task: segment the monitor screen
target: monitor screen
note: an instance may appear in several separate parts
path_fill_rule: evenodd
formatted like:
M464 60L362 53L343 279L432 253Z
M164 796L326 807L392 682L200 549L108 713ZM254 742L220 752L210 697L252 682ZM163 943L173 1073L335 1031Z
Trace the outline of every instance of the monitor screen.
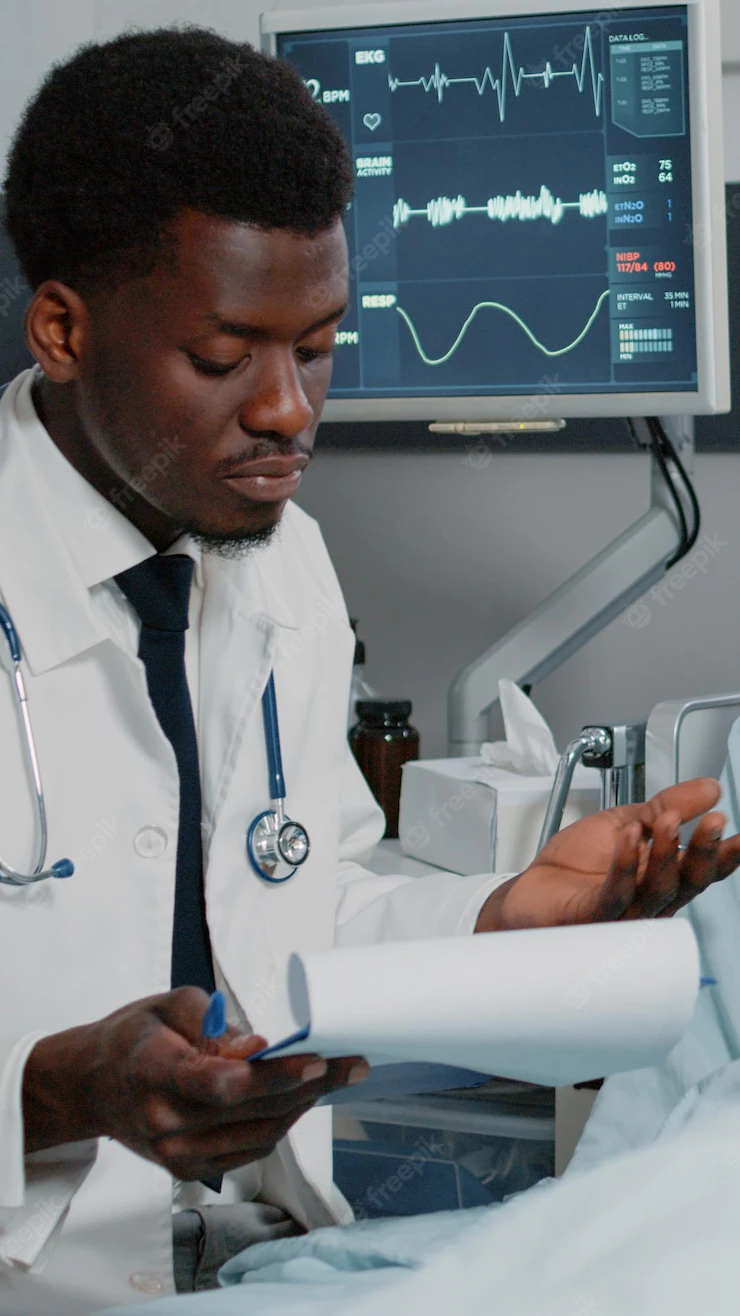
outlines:
M695 395L699 393L688 5L661 6L280 32L275 49L298 68L313 96L326 107L348 140L355 170L355 197L346 217L353 308L339 331L331 398L345 402L379 399L487 399L543 396Z

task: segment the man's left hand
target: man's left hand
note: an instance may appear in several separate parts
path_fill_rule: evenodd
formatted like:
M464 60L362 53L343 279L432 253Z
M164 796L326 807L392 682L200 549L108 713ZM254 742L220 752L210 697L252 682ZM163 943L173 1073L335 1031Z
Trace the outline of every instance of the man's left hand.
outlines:
M715 882L727 878L740 864L740 835L721 841L726 820L721 813L711 812L721 795L719 782L704 777L669 788L644 804L618 807L587 817L558 833L538 855L530 867L493 893L482 909L475 931L482 932L670 916ZM703 814L684 852L679 849L679 827Z

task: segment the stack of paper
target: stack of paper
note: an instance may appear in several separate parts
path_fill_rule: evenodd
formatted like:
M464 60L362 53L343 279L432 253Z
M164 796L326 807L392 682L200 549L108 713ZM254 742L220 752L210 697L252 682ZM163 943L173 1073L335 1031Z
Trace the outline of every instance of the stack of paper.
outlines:
M556 1087L655 1064L676 1045L691 1021L699 987L699 958L694 933L685 919L511 932L431 941L397 942L337 949L290 958L287 987L296 1031L263 1055L317 1052L325 1056L365 1055L372 1064L403 1063L405 1092L419 1090L408 1064L452 1066L471 1072L458 1085L476 1082L476 1074L502 1076ZM420 1070L417 1080L429 1091L429 1082Z

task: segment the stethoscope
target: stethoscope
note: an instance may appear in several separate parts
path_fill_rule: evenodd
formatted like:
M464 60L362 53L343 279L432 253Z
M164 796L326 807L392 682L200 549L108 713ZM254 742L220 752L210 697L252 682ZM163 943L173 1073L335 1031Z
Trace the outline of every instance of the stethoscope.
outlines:
M255 872L268 883L286 882L309 857L310 845L308 833L303 826L287 817L285 810L285 792L274 677L271 672L262 700L267 753L269 789L272 808L257 816L248 829L246 844L248 858ZM32 872L27 874L18 872L0 858L0 884L27 886L50 878L61 879L70 877L74 872L74 864L67 857L45 868L48 843L46 808L38 757L28 705L28 699L21 667L21 647L17 631L6 608L0 603L0 627L6 638L12 664L12 681L16 705L23 732L24 757L32 780L37 839L36 862Z
M271 672L263 695L262 702L268 765L269 790L272 807L255 818L248 830L246 845L248 858L255 872L267 882L279 884L289 880L309 857L310 843L308 833L303 825L289 818L285 811L285 792L274 676Z
M31 874L19 873L0 858L0 884L24 887L51 878L69 878L74 872L74 866L71 860L64 858L45 869L48 840L45 802L35 742L28 707L28 701L21 666L21 648L17 632L7 611L0 603L0 626L6 638L12 663L12 680L16 703L23 730L24 756L33 782L34 804L36 819L37 846L35 866Z

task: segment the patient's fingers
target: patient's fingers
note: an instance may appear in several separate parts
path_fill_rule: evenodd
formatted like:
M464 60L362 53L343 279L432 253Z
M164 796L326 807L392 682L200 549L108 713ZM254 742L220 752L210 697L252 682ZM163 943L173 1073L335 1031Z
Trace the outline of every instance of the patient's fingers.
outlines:
M667 811L676 812L680 815L681 821L685 823L704 814L715 806L720 798L721 788L717 780L710 778L699 778L666 788L644 804L639 806L626 806L631 809L639 809L638 815L651 829L659 817Z
M679 857L679 834L681 816L676 810L668 810L657 818L652 828L652 840L644 872L639 882L629 913L629 918L652 918L658 916L676 900L681 881Z
M701 820L694 832L682 858L681 869L681 884L675 901L664 911L666 915L670 915L705 891L710 885L727 877L740 865L740 837L736 836L722 843L721 838L726 822L723 814L713 813Z
M632 903L637 888L641 855L642 829L640 823L633 821L620 832L616 841L614 857L608 874L597 895L597 901L594 909L583 911L580 921L615 921L621 918Z
M717 813L709 814L699 822L683 857L679 849L680 812L670 809L658 815L650 827L633 822L619 834L610 871L599 893L598 904L591 917L598 920L637 919L669 916L740 864L740 836L721 846L721 837L725 822L723 815Z
M740 867L740 833L724 841L720 846L717 867L717 880L722 880L731 875Z

